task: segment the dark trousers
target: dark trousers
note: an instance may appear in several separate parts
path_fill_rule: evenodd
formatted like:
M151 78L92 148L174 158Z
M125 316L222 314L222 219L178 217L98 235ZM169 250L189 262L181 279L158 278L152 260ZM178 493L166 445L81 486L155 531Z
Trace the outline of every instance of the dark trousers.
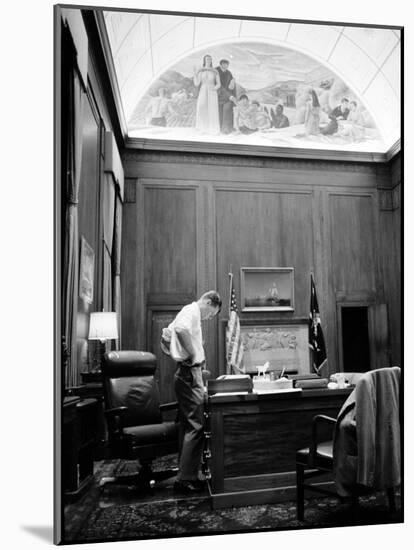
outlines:
M204 393L203 382L201 373L202 369L201 365L196 367L189 367L178 363L174 379L174 388L178 404L180 437L179 472L176 479L183 480L194 480L198 478L198 474L201 464L204 441Z

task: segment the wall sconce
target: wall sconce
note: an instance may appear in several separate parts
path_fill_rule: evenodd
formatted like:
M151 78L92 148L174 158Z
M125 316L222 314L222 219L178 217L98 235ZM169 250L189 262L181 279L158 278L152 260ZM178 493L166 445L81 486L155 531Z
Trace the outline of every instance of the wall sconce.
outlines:
M93 312L90 316L89 333L88 340L98 340L95 350L95 353L93 359L93 363L92 372L100 372L101 368L101 361L105 345L107 340L118 339L117 312Z

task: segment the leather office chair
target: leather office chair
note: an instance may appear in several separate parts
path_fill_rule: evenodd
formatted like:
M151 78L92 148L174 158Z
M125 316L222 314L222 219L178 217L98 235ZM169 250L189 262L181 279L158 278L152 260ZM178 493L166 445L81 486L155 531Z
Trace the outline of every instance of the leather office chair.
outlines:
M101 488L110 483L133 485L142 491L147 491L155 481L164 480L177 474L177 468L159 472L153 472L151 466L153 459L178 451L178 430L176 421L163 421L162 411L177 408L177 402L160 405L159 389L155 378L156 358L152 353L136 351L111 351L104 355L102 370L104 391L105 415L107 421L109 446L112 458L138 459L141 466L139 473L135 475L116 478L102 478L100 484Z
M401 476L400 467L400 423L401 413L399 400L400 388L400 370L397 366L367 372L359 378L354 389L344 404L336 419L323 415L314 416L311 431L311 443L309 447L297 451L296 458L297 492L297 519L304 520L304 488L330 496L335 495L346 498L350 497L353 515L358 503L358 497L374 490L387 490L390 511L395 512L395 489L400 483ZM306 481L327 472L334 473L336 493L327 489L320 484L311 484ZM330 429L331 439L326 440L326 426ZM325 429L325 437L320 436Z

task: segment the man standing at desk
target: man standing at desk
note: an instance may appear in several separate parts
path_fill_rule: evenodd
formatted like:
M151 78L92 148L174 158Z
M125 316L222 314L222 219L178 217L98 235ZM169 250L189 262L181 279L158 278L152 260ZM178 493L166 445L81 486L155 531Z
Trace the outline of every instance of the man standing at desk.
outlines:
M177 352L173 352L173 346L179 349L179 354L187 359L177 362L177 368L174 379L174 386L179 409L180 441L179 471L173 490L185 493L193 493L204 489L204 483L199 478L199 471L202 456L204 433L203 419L204 395L204 388L202 376L202 369L205 364L205 355L203 345L201 321L212 319L221 309L221 299L217 291L209 291L202 295L198 300L184 307L168 327L171 336L170 345L170 355L177 357ZM162 340L164 346L169 343Z

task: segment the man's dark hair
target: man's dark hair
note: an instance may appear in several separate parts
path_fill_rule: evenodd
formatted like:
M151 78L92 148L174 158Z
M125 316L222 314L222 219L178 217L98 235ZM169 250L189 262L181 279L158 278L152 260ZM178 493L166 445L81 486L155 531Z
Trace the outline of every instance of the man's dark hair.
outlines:
M276 109L280 109L283 114L284 109L283 105L279 104L277 104L276 107Z
M218 307L218 311L220 311L221 310L222 302L221 298L217 291L208 291L201 296L201 300L210 300L211 306L216 307Z
M230 64L228 60L226 59L221 59L219 63L220 65L224 63L228 64L228 65Z
M246 99L248 99L248 96L246 94L242 94L239 98L239 100L241 100L245 98Z

